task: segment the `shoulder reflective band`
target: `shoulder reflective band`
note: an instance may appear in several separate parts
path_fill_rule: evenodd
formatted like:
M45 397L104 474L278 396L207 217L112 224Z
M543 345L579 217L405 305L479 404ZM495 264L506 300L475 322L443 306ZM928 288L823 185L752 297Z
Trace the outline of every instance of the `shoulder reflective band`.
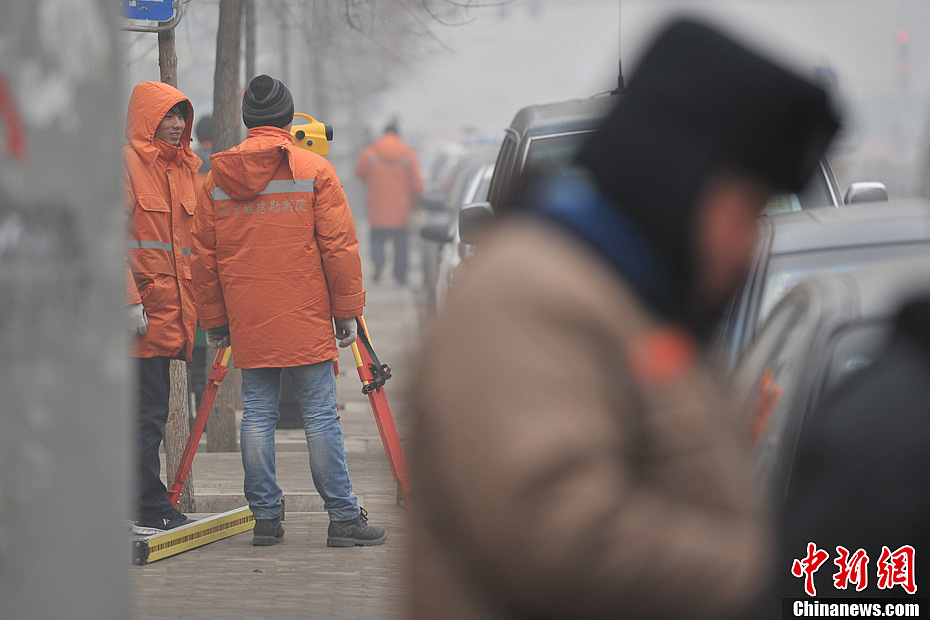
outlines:
M127 248L132 249L150 249L163 250L167 252L174 252L173 244L157 241L151 241L133 240L131 239L127 241ZM181 249L183 255L191 255L191 248L183 247Z
M300 179L296 181L286 180L272 180L268 184L258 195L285 193L292 193L313 192L316 179ZM212 190L211 195L214 200L233 200L225 191L218 187L216 187Z

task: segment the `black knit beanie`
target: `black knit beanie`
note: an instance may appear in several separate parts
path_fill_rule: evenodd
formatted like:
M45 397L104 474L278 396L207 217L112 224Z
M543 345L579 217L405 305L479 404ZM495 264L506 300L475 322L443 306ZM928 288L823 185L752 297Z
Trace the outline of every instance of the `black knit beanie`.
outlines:
M646 53L604 124L581 149L579 162L591 172L599 188L614 205L631 217L666 255L684 284L692 277L693 248L690 236L693 213L703 186L716 170L731 169L753 174L778 191L799 192L812 173L839 123L826 92L814 83L778 65L713 28L690 19L678 19L662 30Z
M249 128L260 126L272 126L282 128L293 121L294 113L294 105L291 93L282 82L267 75L263 74L252 78L244 94L242 104L242 118L245 125Z

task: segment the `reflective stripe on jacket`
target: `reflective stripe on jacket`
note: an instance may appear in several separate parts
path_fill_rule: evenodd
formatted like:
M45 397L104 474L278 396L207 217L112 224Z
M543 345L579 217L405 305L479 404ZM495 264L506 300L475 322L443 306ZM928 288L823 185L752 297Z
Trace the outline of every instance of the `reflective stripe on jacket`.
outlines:
M356 164L356 175L367 183L367 199L369 224L373 228L407 228L411 214L417 207L417 203L424 190L418 161L415 151L407 145L394 133L388 132L363 150Z
M321 156L294 146L289 131L266 126L251 128L245 141L231 150L215 154L199 198L194 224L193 269L198 316L204 330L229 324L235 365L240 368L287 367L321 362L337 357L332 320L361 315L365 300L355 224L333 164Z
M137 357L161 356L191 360L196 322L190 271L191 231L196 200L194 174L202 162L190 147L193 113L187 117L179 148L154 139L155 131L167 112L180 101L191 102L176 88L160 82L143 82L135 86L130 100L126 134L129 144L123 148L124 175L128 224L127 251L127 304L143 303L148 320L146 335L134 338L132 354Z

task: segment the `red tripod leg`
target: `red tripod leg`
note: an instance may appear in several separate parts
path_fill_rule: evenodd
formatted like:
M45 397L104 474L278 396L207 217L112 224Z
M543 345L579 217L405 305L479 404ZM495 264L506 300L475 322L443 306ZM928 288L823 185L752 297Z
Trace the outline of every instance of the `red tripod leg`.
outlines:
M208 375L207 384L203 398L197 412L185 449L183 453L172 485L166 494L169 500L176 508L185 481L189 475L194 457L219 386L228 372L228 364L231 353L229 346L218 350L214 362Z

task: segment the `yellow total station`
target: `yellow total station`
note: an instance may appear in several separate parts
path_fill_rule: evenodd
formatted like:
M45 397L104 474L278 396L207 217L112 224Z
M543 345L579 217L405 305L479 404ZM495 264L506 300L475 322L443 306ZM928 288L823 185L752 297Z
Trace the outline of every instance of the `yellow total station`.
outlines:
M306 119L309 123L298 125L293 125L290 131L294 142L298 146L324 156L329 154L328 141L333 140L333 127L329 124L324 124L305 114L301 113L295 113L294 116Z

